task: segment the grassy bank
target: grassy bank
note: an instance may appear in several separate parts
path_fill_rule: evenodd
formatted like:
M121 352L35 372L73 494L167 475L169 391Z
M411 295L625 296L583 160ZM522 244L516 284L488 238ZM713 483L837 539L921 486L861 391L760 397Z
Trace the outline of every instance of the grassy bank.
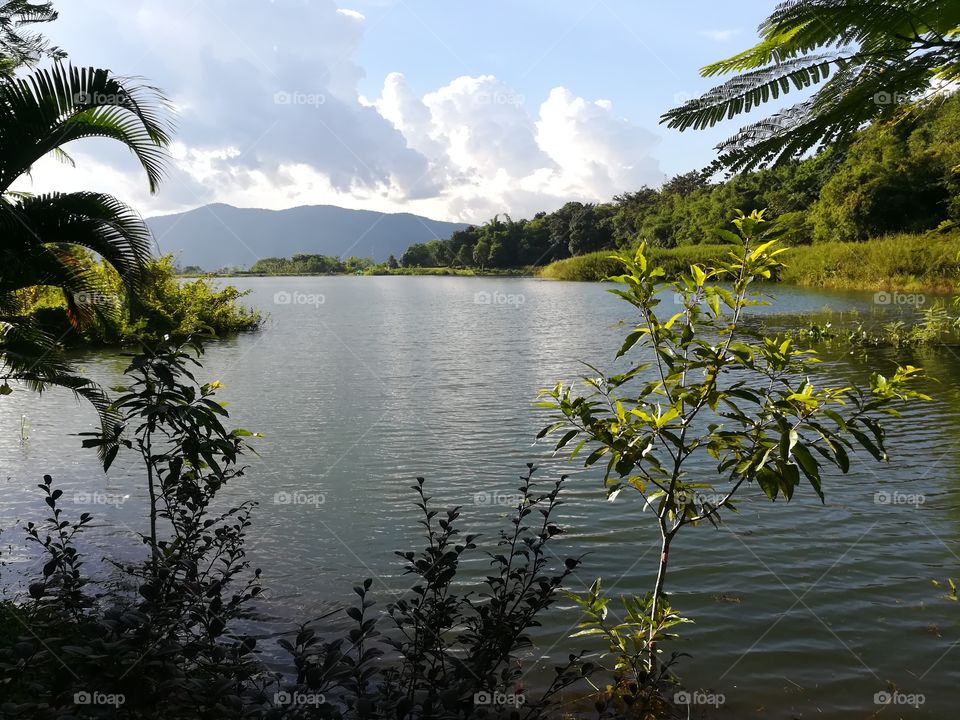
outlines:
M525 268L491 269L436 267L402 267L393 269L379 268L370 269L363 274L368 275L437 276L530 276L534 275L533 269Z
M793 247L784 255L786 266L778 277L779 281L803 286L868 290L929 291L949 291L955 289L960 271L960 230L947 233L898 234L859 243L832 242ZM618 262L609 258L610 251L601 251L552 263L541 270L540 276L551 279L581 281L599 281L621 272ZM668 249L657 249L652 252L654 262L663 266L669 275L688 269L694 263L710 265L730 251L726 245L694 245Z

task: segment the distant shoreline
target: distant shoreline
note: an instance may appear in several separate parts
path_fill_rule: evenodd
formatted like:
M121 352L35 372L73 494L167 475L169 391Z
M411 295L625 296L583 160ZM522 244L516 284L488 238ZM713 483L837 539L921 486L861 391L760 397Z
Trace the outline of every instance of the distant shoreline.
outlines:
M372 272L350 273L306 273L302 272L288 273L269 273L247 272L178 273L176 277L185 278L212 277L217 278L273 277L349 277L353 276L364 277L405 276L462 277L525 277L532 278L539 277L538 269L528 268L515 268L486 270L451 268L399 268L395 270L379 270Z

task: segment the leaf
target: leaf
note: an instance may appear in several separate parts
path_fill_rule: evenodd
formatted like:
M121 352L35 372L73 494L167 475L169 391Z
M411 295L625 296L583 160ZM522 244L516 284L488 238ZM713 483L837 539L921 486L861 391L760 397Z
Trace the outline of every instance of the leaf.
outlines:
M559 450L569 443L578 433L578 430L574 429L567 432L563 436L558 442L555 447L555 450Z
M811 454L806 446L799 444L793 448L793 454L808 480L820 498L821 502L825 502L825 498L821 488L821 480L819 472L819 464Z

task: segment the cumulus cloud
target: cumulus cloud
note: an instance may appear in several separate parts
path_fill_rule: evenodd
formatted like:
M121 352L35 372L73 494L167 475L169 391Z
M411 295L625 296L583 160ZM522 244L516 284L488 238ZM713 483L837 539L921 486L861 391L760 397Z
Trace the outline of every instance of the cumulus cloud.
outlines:
M595 201L647 184L659 184L664 176L652 154L657 136L617 116L610 101L586 101L562 87L553 89L535 116L530 112L528 100L495 76L461 77L419 99L399 73L387 77L382 94L373 106L406 138L408 145L428 158L435 182L446 189L450 211L460 219L473 220L504 211L525 215L544 209L552 209L572 199Z
M571 199L598 201L664 178L653 155L656 136L618 116L610 102L582 98L559 86L537 98L521 96L508 82L492 75L462 76L421 97L399 71L386 76L379 97L369 102L358 93L364 70L353 59L364 37L365 16L328 0L275 0L245 4L241 13L230 0L106 3L78 0L77 5L63 8L54 39L88 62L108 67L136 69L162 87L180 112L170 179L156 198L147 197L138 168L118 150L83 144L69 149L79 162L76 170L46 160L35 167L33 190L87 187L113 192L148 213L186 209L212 201L271 208L318 203L422 213L442 218L479 221L499 212L526 215L555 208ZM93 29L108 26L118 29L111 43L101 43Z

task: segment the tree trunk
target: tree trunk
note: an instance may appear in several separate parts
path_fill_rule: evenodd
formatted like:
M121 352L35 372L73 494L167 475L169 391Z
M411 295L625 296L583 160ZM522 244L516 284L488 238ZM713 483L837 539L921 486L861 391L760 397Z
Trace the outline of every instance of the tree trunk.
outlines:
M661 551L656 582L650 607L650 627L648 633L648 664L651 675L655 674L657 667L657 659L655 637L656 633L657 617L661 607L666 575L669 559L669 549L673 537L673 533L662 532L662 540Z

